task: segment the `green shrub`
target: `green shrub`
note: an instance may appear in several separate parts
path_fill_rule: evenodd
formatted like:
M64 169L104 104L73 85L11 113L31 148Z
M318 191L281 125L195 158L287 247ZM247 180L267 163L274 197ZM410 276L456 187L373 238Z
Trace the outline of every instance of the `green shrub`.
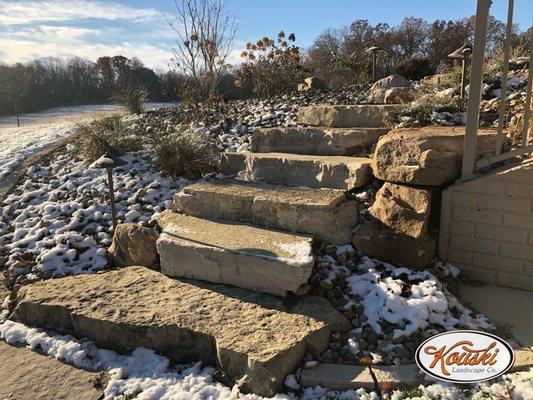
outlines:
M177 177L179 176L191 179L196 179L200 178L205 174L215 170L215 153L213 147L207 138L192 132L184 132L176 135L164 135L153 139L152 146L157 158L156 163L159 168L165 175Z
M128 86L127 88L121 90L118 94L114 96L114 101L118 104L123 106L131 114L140 114L144 112L144 103L149 99L149 95L147 90L143 88L136 88L132 86Z
M430 60L426 58L412 58L403 61L396 65L395 70L396 74L401 75L411 80L420 80L425 77L434 74L436 70L431 64Z

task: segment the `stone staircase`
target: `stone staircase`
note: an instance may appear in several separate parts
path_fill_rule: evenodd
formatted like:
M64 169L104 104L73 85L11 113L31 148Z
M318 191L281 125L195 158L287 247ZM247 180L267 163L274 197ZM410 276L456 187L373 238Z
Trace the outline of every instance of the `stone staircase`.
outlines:
M365 150L389 131L383 127L384 116L398 106L359 105L355 106L321 106L305 107L299 110L299 121L307 126L292 128L262 128L253 133L250 153L222 153L221 172L236 179L197 183L189 186L175 196L174 209L163 214L158 220L164 231L158 241L162 272L169 276L206 280L215 283L224 283L281 296L301 292L300 287L306 284L314 265L313 240L336 244L350 243L358 219L356 201L347 199L346 192L365 186L371 179L371 158L353 156Z
M162 233L134 225L118 225L112 245L122 250L127 267L94 275L78 276L29 284L20 290L12 318L32 325L89 338L102 347L128 353L140 345L151 348L177 362L204 361L221 369L228 384L236 383L244 391L270 397L281 389L286 375L294 371L306 353L317 357L327 349L331 331L347 331L352 324L322 297L307 296L280 298L290 294L303 295L309 287L307 283L314 266L313 241L338 244L349 243L358 220L356 201L348 199L346 192L366 185L371 179L370 158L353 157L388 131L380 125L380 119L389 109L382 106L320 106L301 109L300 122L314 127L261 129L254 134L250 154L225 153L221 159L222 172L235 178L192 184L176 195L173 208L157 216ZM127 262L139 248L156 256L155 247L160 256L161 273ZM133 240L120 247L119 242L121 233Z

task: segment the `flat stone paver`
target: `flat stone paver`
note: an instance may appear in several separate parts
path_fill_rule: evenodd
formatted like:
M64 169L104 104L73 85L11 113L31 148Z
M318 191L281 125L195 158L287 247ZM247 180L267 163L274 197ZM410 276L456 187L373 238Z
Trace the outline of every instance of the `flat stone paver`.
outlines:
M343 244L351 242L353 229L358 225L358 214L356 200L347 200L344 191L332 189L317 189L302 187L294 187L236 180L216 180L208 182L201 182L190 185L174 196L173 211L200 217L243 222L265 227L312 235L316 239L328 243Z
M367 390L375 390L375 383L371 375L368 367L334 364L320 364L316 369L302 369L301 384L305 387L313 387L319 385L334 390L346 390L363 388ZM394 388L403 385L413 385L422 381L422 377L419 373L419 368L415 365L402 365L398 366L372 366L372 369L379 383L387 383L389 387Z
M290 127L288 128L262 128L254 131L251 142L251 148L252 152L266 153L273 152L314 155L327 155L350 156L362 151L377 142L380 136L385 134L390 130L387 128L338 128L316 127Z
M283 296L296 291L309 280L314 264L314 257L312 249L312 238L308 236L273 230L236 222L208 220L167 211L158 216L157 220L162 230L157 245L162 272L169 276L203 280L210 282L228 284L247 289Z
M316 106L299 107L297 116L298 122L305 125L345 128L362 127L384 127L387 118L390 113L398 112L406 106L398 105L314 105Z
M29 349L15 347L0 341L0 399L5 400L98 400L103 397L99 373L85 371L60 362L53 358L41 355Z
M223 370L230 381L239 381L243 389L265 396L273 396L282 386L286 375L293 372L303 356L308 352L317 355L326 350L332 328L343 330L350 330L351 324L322 297L290 298L286 299L224 285L215 285L204 282L172 279L156 271L141 267L128 267L122 269L95 274L69 277L35 283L21 288L14 314L17 319L27 324L91 339L100 347L112 349L121 352L130 352L139 346L150 348L178 363L202 360Z
M492 321L500 326L509 327L515 339L523 346L533 349L533 313L529 308L533 303L533 292L526 291L497 286L477 286L461 285L459 288L459 296L464 302L470 304L476 311L485 315Z
M221 164L221 172L226 175L234 175L240 173L244 179L252 181L261 181L266 183L293 186L305 186L315 188L327 188L348 190L364 186L370 181L372 175L370 167L371 159L362 157L330 156L307 155L283 153L222 153Z

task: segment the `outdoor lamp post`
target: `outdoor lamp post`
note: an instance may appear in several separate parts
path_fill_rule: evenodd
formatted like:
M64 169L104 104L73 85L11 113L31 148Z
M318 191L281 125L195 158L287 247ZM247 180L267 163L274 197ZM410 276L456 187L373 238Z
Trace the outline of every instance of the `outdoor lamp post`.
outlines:
M372 77L374 82L375 82L377 77L376 75L376 71L377 53L383 50L378 46L373 46L365 50L367 53L371 54L372 58Z
M107 152L105 154L91 164L89 167L95 169L106 169L108 174L109 192L112 215L113 229L114 231L117 225L115 202L113 183L112 170L117 167L123 166L127 164L125 161Z
M470 59L472 52L472 46L469 44L465 44L447 56L450 58L455 59L462 59L462 76L461 81L460 98L464 98L465 94L467 70Z

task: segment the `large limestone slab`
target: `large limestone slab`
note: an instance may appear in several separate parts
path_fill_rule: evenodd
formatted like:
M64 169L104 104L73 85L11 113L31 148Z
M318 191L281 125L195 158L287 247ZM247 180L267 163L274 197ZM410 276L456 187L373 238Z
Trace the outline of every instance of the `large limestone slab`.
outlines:
M364 127L384 127L386 120L391 113L395 113L401 110L403 106L399 105L378 105L324 105L300 107L297 114L298 122L305 125L343 128Z
M54 399L71 400L98 400L104 397L99 374L78 369L69 365L64 364L53 358L41 355L29 349L14 347L0 341L0 399L27 400L50 400Z
M169 276L203 280L210 282L229 284L243 288L285 297L289 292L295 292L308 281L314 264L314 258L312 250L312 237L304 235L278 231L227 221L214 221L167 211L156 217L162 232L156 244L160 256L161 271Z
M431 205L435 192L429 189L420 187L415 187L385 182L376 195L376 199L372 206L369 210L369 214L391 229L395 231L415 238L419 238L428 233L430 222Z
M196 183L186 187L174 197L173 211L200 217L243 222L265 227L312 235L316 239L327 243L342 244L351 242L352 232L358 222L358 213L355 200L347 200L344 191L332 189L316 189L301 187L293 187L235 180L221 180L208 182Z
M224 175L234 175L240 172L244 180L261 181L267 183L294 186L304 186L316 188L329 188L347 190L367 185L371 178L370 159L359 157L331 156L305 155L281 153L222 153L221 170Z
M295 127L291 128L264 128L255 130L251 142L251 152L262 153L277 152L298 154L321 155L329 155L350 156L362 151L377 142L380 136L385 134L390 130L387 128L328 128L306 127Z
M375 221L367 221L366 223L357 227L354 233L353 242L354 247L360 250L362 254L399 266L419 268L423 267L435 258L436 254L436 240L427 234L416 238L397 232L380 224Z
M453 181L459 177L463 150L465 127L449 127L431 126L422 128L408 128L395 130L379 139L374 156L372 167L374 175L379 179L392 182L420 185L432 185L436 186ZM494 130L480 129L478 133L477 155L480 156L493 153L495 148L496 133Z
M311 297L289 300L223 285L214 285L203 282L176 280L144 267L129 267L122 269L96 274L44 281L23 287L19 293L19 301L14 314L16 318L30 325L39 326L92 339L98 346L128 353L139 346L151 348L179 363L202 360L206 363L221 367L231 384L238 380L243 389L265 396L272 396L281 388L286 374L293 372L302 357L308 352L315 355L327 349L331 329L347 330L351 325L343 316L333 309L325 298Z

